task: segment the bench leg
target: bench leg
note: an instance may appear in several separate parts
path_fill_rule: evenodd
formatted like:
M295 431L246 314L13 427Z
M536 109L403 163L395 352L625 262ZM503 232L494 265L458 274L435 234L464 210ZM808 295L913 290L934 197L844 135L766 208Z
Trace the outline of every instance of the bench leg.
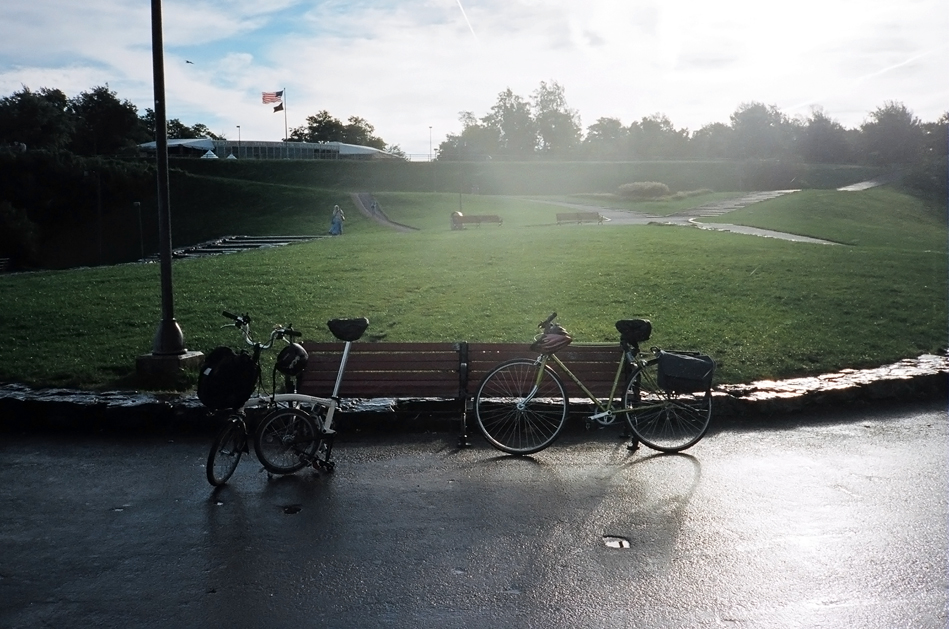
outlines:
M461 428L458 443L458 448L461 449L471 447L471 443L468 441L467 426L467 400L462 400L461 411Z

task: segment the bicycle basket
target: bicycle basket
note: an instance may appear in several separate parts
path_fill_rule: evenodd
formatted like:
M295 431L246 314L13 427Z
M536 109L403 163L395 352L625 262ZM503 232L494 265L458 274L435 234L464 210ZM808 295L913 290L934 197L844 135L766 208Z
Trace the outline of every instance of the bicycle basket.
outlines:
M629 344L636 344L648 340L651 335L651 324L649 320L641 319L633 319L631 320L620 320L615 323L616 330L620 332L622 341Z
M258 381L259 367L245 351L237 354L229 347L223 346L215 349L208 355L199 375L197 395L199 399L206 407L215 410L240 408L249 399Z
M678 393L691 393L704 392L710 389L714 371L714 361L708 356L696 353L682 352L660 351L658 361L658 386L667 391Z

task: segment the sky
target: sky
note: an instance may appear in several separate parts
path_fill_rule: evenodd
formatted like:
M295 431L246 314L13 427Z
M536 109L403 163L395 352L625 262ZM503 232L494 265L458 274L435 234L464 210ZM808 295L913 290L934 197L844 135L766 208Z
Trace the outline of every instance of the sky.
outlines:
M375 134L416 159L426 159L447 135L461 133L460 113L468 111L482 118L507 88L528 101L542 82L560 84L584 131L601 117L617 118L626 125L656 113L667 116L676 128L694 130L715 122L725 123L744 102L773 105L790 117L808 117L816 107L849 129L861 126L872 112L891 100L902 103L925 123L949 110L949 5L945 0L798 0L793 3L749 0L413 0L163 0L162 5L167 116L189 125L201 123L228 139L277 140L323 109L344 122L351 116L362 117L375 127ZM145 0L6 0L0 4L0 97L22 89L58 88L71 97L103 84L140 109L154 108L151 3ZM285 90L286 117L261 102L261 92Z

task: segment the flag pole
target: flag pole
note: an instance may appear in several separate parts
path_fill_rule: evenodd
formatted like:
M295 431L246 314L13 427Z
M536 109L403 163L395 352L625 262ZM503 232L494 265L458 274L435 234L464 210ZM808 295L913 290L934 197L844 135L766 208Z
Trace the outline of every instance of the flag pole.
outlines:
M284 142L287 153L286 154L289 159L289 149L287 145L288 141L288 135L287 112L287 105L286 107L287 99L286 88L283 88L283 100L285 119L285 133Z

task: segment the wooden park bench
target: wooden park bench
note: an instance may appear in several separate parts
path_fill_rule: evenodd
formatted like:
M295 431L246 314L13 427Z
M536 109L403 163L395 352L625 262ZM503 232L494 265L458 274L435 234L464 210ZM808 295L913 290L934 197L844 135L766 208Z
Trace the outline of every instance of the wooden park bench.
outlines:
M528 344L447 342L378 343L358 342L352 344L339 395L343 399L388 399L447 403L460 417L459 448L467 445L467 411L472 410L472 400L483 377L500 362L514 358L535 358ZM595 395L605 398L609 395L621 351L618 342L602 344L574 344L560 351L558 355ZM303 346L309 352L309 361L300 381L300 393L325 397L334 388L343 347L342 343L303 342ZM567 378L562 377L568 394L575 402L588 401L582 392Z
M499 225L503 224L502 218L497 215L464 215L459 212L454 212L451 217L451 228L454 230L464 229L466 224L476 224L479 228L482 223L491 223Z
M559 225L565 223L574 223L595 222L599 224L603 224L604 218L599 212L566 212L564 213L557 213L557 224Z

